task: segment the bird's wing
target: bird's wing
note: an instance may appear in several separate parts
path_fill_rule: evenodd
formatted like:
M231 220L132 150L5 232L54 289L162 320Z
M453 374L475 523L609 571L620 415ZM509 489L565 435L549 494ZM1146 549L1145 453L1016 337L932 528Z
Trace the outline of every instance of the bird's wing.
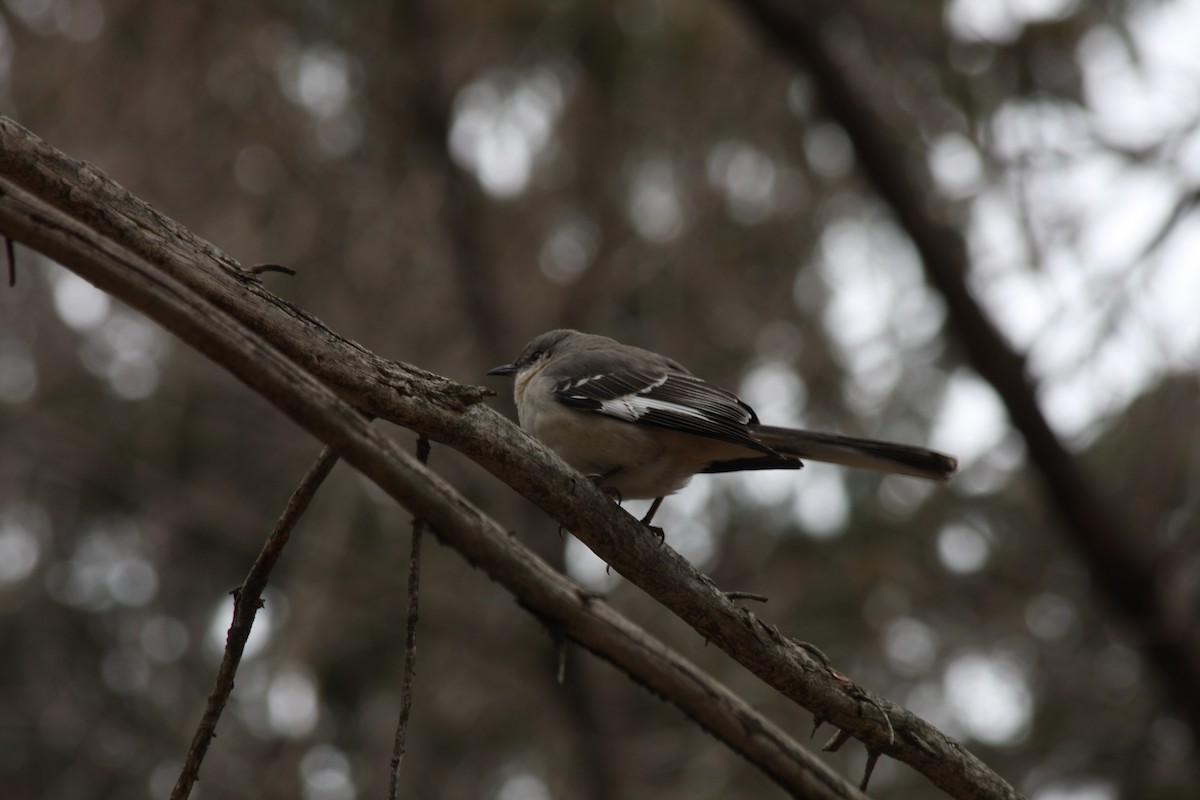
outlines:
M765 454L775 455L773 450L757 441L750 434L746 425L759 422L752 409L732 393L707 383L685 372L657 368L653 365L612 368L584 371L585 378L562 378L554 386L555 399L571 408L598 413L635 424L648 425L734 443Z

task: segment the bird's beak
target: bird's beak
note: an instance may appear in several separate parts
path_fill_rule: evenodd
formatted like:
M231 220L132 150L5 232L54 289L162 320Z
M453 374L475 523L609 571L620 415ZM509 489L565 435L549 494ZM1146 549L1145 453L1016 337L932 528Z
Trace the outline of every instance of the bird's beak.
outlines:
M517 373L518 369L515 364L505 364L488 370L487 375L509 376Z

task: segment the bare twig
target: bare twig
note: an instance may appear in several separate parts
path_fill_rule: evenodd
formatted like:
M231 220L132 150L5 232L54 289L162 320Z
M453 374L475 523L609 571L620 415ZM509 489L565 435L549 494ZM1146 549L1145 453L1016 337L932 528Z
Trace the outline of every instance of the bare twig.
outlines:
M413 683L415 675L416 651L416 638L419 613L419 580L422 538L428 523L422 518L415 515L412 522L407 594L408 603L406 625L406 632L400 709L390 766L389 795L390 800L398 798L400 769L406 749L407 733L413 704ZM419 436L417 443L417 459L422 464L427 464L430 451L430 442L425 436Z
M218 720L232 691L236 673L258 609L262 606L262 594L270 574L299 519L307 509L315 493L338 459L333 450L326 446L301 480L241 586L233 591L234 601L233 620L228 632L226 646L214 687L208 699L204 713L195 733L179 777L171 794L171 800L182 800L190 795L193 786L199 777L199 769L213 737Z

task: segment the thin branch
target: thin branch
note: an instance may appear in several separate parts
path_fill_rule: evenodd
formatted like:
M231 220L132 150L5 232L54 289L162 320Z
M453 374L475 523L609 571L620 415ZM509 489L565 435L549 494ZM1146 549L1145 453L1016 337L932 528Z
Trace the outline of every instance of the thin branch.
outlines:
M408 726L413 704L413 685L415 674L416 652L416 638L419 613L419 581L422 538L428 525L422 517L414 517L412 521L411 544L407 589L408 604L400 710L390 766L389 795L390 800L397 800L401 765L406 749ZM430 442L425 436L419 436L417 443L417 460L423 465L427 464L430 451Z
M850 696L837 678L806 651L728 600L708 579L671 548L659 546L636 521L559 458L480 402L492 392L479 387L464 386L413 366L379 358L271 294L226 255L135 198L93 167L71 159L0 115L0 233L12 235L148 315L271 400L327 442L345 441L348 408L326 404L322 413L305 404L332 392L355 406L355 422L361 412L402 425L464 453L546 511L618 571L771 686L827 722L922 772L957 797L1010 798L1019 796L1007 783L954 741L909 711L881 699L894 729L895 742L877 714L864 714L862 696ZM699 720L707 720L715 695L682 697L661 674L652 681L643 674L667 668L645 650L626 650L619 661L603 636L583 643L684 707ZM505 582L488 570L529 607L541 610L541 583L529 574ZM478 564L473 527L450 543ZM448 538L442 522L411 498L400 501L429 520ZM288 380L261 368L265 362L287 370ZM374 478L366 465L356 461L352 465ZM708 725L728 723L722 714ZM633 639L617 638L626 647Z
M234 599L233 619L227 635L226 647L213 689L209 696L204 713L191 742L187 756L171 795L171 800L183 800L189 797L194 784L199 778L199 769L215 733L215 728L233 688L235 676L258 609L262 607L262 595L271 572L289 539L292 531L308 507L312 498L339 458L330 448L326 446L301 480L242 584L232 592Z

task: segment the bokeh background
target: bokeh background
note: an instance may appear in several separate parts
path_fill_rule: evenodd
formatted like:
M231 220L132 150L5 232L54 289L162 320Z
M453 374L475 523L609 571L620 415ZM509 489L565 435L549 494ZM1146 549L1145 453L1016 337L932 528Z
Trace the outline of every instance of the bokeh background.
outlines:
M813 464L799 473L699 477L659 512L669 541L723 586L769 595L758 615L822 649L842 671L939 725L1036 800L1196 797L1197 742L1143 658L1137 627L1115 623L1064 537L995 394L966 363L910 243L859 171L847 133L827 117L808 77L768 47L734 0L167 3L150 0L5 0L0 6L0 109L70 155L86 160L244 263L287 263L298 276L265 275L269 287L373 351L500 392L494 405L511 414L508 385L483 376L541 330L569 325L665 352L749 400L765 421L922 443L959 455L964 469L947 488ZM1195 0L857 0L828 5L825 32L867 81L863 88L970 245L972 290L1026 361L1045 413L1158 561L1164 596L1194 631L1200 606L1200 440L1197 419L1200 330L1200 3ZM0 292L0 794L5 800L168 796L212 682L237 586L318 445L234 380L146 320L40 256L18 248L19 283ZM547 631L450 549L426 547L415 708L402 778L404 797L506 800L775 797L778 790L677 713L586 653L570 651L564 687ZM276 573L195 797L332 799L383 796L398 705L409 518L340 465L296 533ZM431 464L526 542L803 738L812 720L710 647L495 479L437 445ZM906 766L883 760L871 783L879 798L933 797L937 790ZM866 755L853 743L827 759L855 781Z

